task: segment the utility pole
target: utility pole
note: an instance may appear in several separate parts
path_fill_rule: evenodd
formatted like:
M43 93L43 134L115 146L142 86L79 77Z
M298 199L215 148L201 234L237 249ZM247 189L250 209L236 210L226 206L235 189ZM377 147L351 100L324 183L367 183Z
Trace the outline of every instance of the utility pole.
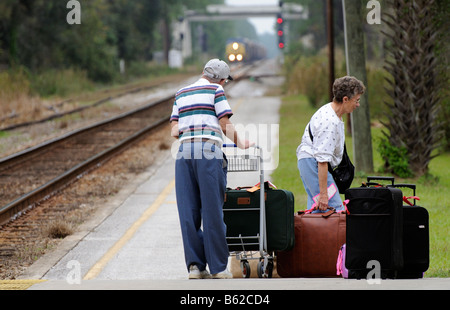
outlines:
M344 19L345 47L346 54L347 74L355 77L363 82L367 88L367 79L365 63L364 41L363 22L366 20L362 18L361 1L350 1L342 0ZM370 114L367 90L361 97L360 103L360 107L355 110L351 115L351 121L353 141L353 153L354 163L357 170L365 172L373 172L373 164L372 141L370 122Z
M329 100L332 101L333 97L333 85L335 78L335 71L334 66L335 68L334 53L334 38L333 15L333 7L332 0L327 0L327 32L328 50L328 54L329 62L328 60L329 68Z
M168 65L169 63L169 57L170 43L169 22L168 9L166 1L163 2L162 13L162 17L161 21L162 23L161 28L162 26L162 31L164 55L164 59L166 64Z

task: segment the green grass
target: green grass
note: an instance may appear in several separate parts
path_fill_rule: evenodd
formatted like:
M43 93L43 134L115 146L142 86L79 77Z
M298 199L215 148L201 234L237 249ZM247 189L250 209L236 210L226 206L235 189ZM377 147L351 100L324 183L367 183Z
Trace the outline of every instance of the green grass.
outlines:
M413 179L406 179L396 178L396 183L411 183L417 185L416 195L422 199L417 203L428 210L430 218L430 267L424 276L429 277L450 277L450 236L449 232L450 204L450 153L444 153L432 160L430 164L430 176ZM308 102L305 96L286 96L280 109L279 164L272 176L275 185L279 188L288 189L294 193L296 210L304 210L306 206L307 196L301 181L297 167L296 149L300 142L305 127L315 110ZM390 175L380 172L383 162L377 150L378 143L377 139L382 135L381 128L372 128L374 171L371 175ZM357 173L352 185L356 187L366 180L367 174ZM350 158L353 158L351 137L346 137L346 141ZM405 189L403 194L409 196L413 194Z
M0 131L0 138L2 138L10 136L10 133L5 131Z

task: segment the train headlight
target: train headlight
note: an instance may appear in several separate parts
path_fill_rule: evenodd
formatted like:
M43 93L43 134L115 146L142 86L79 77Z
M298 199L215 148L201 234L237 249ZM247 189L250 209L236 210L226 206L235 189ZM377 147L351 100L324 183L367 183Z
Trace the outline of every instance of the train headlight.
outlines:
M236 56L234 54L230 54L228 57L229 61L233 62L234 61L236 60Z
M242 54L238 54L236 57L237 61L242 61L243 59L243 55Z
M236 50L239 48L239 44L236 42L235 41L232 45L232 47L235 51Z

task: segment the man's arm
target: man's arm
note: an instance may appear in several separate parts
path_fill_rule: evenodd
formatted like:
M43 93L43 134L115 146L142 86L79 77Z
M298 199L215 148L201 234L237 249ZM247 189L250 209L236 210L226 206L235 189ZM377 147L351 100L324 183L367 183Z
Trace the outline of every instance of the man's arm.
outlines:
M179 136L178 121L171 121L171 136L177 139L178 139Z
M242 149L246 149L254 145L254 143L248 142L250 141L244 139L242 142L240 138L239 137L237 131L236 131L234 126L230 121L228 116L223 116L219 121L222 130L226 136L227 137L235 143L238 147Z

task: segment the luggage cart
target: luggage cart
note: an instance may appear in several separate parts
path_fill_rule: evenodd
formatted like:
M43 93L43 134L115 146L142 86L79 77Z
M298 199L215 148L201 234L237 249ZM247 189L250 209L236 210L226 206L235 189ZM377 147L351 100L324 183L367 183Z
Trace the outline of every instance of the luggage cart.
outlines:
M259 259L257 266L257 273L259 278L271 278L273 270L273 253L269 253L267 249L266 217L265 200L264 177L262 150L260 146L254 146L254 155L245 154L243 155L227 155L228 165L228 172L242 172L259 171L260 187L260 204L258 209L252 209L251 211L259 210L259 233L252 235L227 236L227 244L234 248L239 247L239 250L230 251L230 255L236 257L240 262L243 278L249 278L251 273L249 260L253 260ZM223 212L244 212L250 210L245 208L235 208L227 210L225 208ZM234 144L223 144L224 147L238 147ZM259 248L259 258L256 253L255 247Z

